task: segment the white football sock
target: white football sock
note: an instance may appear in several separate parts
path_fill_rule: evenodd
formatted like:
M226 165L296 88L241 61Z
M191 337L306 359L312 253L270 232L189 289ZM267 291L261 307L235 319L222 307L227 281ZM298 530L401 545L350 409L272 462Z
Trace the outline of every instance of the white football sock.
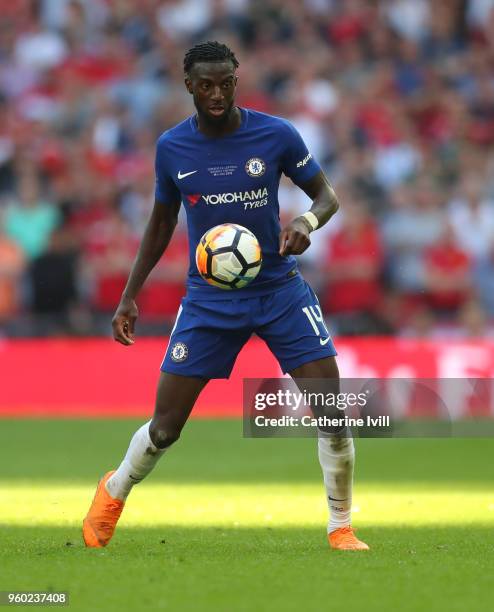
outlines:
M106 488L111 497L116 498L121 500L125 500L133 486L138 483L151 472L158 460L166 450L157 448L151 440L149 433L149 428L151 420L139 428L132 438L128 449L124 459L114 474L108 480L106 484Z
M355 452L352 438L333 436L320 433L318 440L318 455L323 474L330 517L328 525L328 533L337 529L351 524L351 514L354 460Z

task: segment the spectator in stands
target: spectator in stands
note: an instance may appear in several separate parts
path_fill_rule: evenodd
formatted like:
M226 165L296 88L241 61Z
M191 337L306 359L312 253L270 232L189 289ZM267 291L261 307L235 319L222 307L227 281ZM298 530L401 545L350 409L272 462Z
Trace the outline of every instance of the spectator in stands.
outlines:
M494 247L494 201L485 197L482 192L483 186L481 177L475 174L465 177L458 197L453 199L449 206L449 215L458 244L473 258L478 262L488 258Z
M345 204L343 225L330 241L328 254L326 259L327 273L327 286L322 295L322 302L325 310L336 315L351 315L353 323L356 326L356 318L362 314L366 317L377 313L383 298L383 291L381 283L381 275L383 264L383 253L378 229L376 224L370 217L365 206L362 202L356 200Z
M127 275L137 251L138 241L127 222L118 209L110 209L105 211L104 216L96 222L93 226L98 235L98 241L87 245L84 254L84 263L91 281L91 302L96 311L103 313L113 313L120 300L121 295L126 283Z
M472 282L475 282L476 291L479 297L482 306L491 318L494 317L494 248L493 246L488 256L479 261L475 262L473 271Z
M419 296L424 288L424 250L436 242L441 234L444 220L440 213L438 199L433 187L427 178L422 177L420 184L415 190L403 187L394 191L391 195L391 210L385 215L382 228L384 241L387 253L387 268L391 284L398 290L412 297Z
M26 258L20 246L6 235L2 228L3 223L0 215L0 325L6 322L9 318L17 315L20 311L21 296L20 295L23 277L26 265Z
M32 173L19 177L18 195L7 207L5 214L5 233L20 246L28 259L33 259L43 254L47 248L52 234L60 221L60 212L54 204L41 198L38 179Z
M471 339L478 339L483 340L488 339L492 340L494 337L494 327L489 322L487 314L480 304L477 300L469 300L463 304L459 312L458 319L459 326L458 331L458 336Z
M187 233L183 224L176 229L165 256L158 264L149 278L139 298L139 309L141 318L155 321L165 318L170 321L175 319L181 300L185 293L185 283L189 262Z
M72 307L76 305L78 297L77 278L77 261L78 253L72 232L66 228L61 228L53 232L46 250L32 261L29 268L28 278L30 286L31 311L38 316L39 326L38 333L49 335L73 332L70 316Z
M472 292L471 267L471 260L467 253L457 244L453 231L449 224L445 222L442 233L439 240L425 251L425 277L426 299L431 307L442 314L455 315L471 296Z

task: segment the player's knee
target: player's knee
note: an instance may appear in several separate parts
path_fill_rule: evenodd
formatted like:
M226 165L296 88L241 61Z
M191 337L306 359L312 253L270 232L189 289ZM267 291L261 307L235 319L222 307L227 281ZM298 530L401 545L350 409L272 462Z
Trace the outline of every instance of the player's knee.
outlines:
M164 449L170 446L178 440L180 436L180 431L167 428L166 429L158 426L154 426L154 428L152 423L149 430L150 437L153 443L156 447L160 449Z
M354 450L353 437L352 439L351 434L347 428L346 434L337 436L332 436L329 440L330 446L332 451L343 454L351 454Z

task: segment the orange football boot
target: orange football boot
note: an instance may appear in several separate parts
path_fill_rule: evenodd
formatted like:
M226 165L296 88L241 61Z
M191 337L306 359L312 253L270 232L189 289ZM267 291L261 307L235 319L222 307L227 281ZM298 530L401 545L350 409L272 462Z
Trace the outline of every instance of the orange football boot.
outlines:
M356 537L351 526L347 526L345 527L339 528L329 533L328 538L329 544L332 549L341 550L369 550L369 546Z
M89 510L83 522L83 538L87 547L102 547L106 546L112 537L117 523L124 506L124 501L117 499L111 497L105 487L106 483L115 471L110 471L105 474L99 483L93 500Z

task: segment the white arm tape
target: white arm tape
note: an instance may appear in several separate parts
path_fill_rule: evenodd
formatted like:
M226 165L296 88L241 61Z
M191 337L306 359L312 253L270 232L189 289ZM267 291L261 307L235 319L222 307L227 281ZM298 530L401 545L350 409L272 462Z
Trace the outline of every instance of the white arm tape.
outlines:
M300 216L304 217L307 220L312 229L310 230L312 231L316 230L318 228L319 224L319 223L318 219L315 214L309 211Z

